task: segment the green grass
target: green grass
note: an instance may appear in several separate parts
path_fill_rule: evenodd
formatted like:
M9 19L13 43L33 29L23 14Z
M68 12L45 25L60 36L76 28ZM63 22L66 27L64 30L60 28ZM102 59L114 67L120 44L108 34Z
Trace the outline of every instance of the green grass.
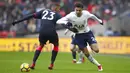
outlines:
M81 64L73 64L72 61L71 53L59 53L56 60L54 69L51 71L47 69L50 63L50 59L51 53L41 53L41 54L37 62L36 69L34 70L32 70L28 73L99 73L97 70L97 67L91 63L90 63L87 59L85 63ZM34 52L0 52L0 73L21 73L20 70L20 65L25 62L29 63L29 65L32 61L32 59ZM130 58L129 56L119 55L110 55L96 54L98 55L94 55L95 59L97 59L102 65L104 70L101 72L100 73L130 73Z

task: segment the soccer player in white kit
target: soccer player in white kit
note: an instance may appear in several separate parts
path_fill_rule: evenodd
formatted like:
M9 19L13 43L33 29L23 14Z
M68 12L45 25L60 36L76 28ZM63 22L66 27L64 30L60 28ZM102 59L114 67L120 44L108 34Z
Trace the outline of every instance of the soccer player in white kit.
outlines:
M76 3L75 6L75 11L69 13L69 14L62 18L57 21L57 24L63 24L70 27L77 29L77 32L74 33L76 33L75 37L74 41L75 39L77 46L78 44L79 49L83 51L84 55L87 57L90 62L94 64L98 67L98 71L102 71L103 70L102 65L95 60L89 52L87 48L87 42L92 50L93 51L97 53L99 52L99 47L98 49L97 41L96 41L94 36L92 32L88 26L87 22L89 18L91 18L97 21L102 25L103 25L103 24L102 20L99 19L94 15L90 13L86 10L83 10L83 4L81 3Z

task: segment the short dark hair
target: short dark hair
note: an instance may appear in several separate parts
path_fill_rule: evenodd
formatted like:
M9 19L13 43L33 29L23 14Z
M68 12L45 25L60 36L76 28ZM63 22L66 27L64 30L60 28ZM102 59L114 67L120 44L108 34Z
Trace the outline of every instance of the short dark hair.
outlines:
M56 3L52 3L54 4L51 4L49 8L52 9L54 7L60 7L60 4Z
M83 8L83 4L81 2L77 2L76 4L75 2L75 7Z
M59 7L61 5L57 3L54 3L50 5L50 8L55 7Z

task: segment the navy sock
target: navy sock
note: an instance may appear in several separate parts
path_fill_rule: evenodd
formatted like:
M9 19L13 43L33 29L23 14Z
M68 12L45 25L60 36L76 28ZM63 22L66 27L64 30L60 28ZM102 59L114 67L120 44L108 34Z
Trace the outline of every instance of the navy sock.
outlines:
M76 59L76 52L74 51L72 51L72 55L73 59Z

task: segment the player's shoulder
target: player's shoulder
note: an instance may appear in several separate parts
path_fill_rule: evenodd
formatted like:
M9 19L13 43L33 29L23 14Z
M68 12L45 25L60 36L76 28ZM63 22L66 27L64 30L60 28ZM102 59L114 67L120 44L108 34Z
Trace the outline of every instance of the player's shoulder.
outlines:
M55 11L56 16L60 18L63 16L59 13L57 12L56 12Z
M66 16L74 17L72 16L75 16L75 12L73 11L71 12Z
M71 11L73 12L70 12L70 14L75 14L75 11Z
M76 14L75 11L73 11L69 13L71 14L69 15L75 15Z
M84 13L82 14L90 14L90 12L86 10L81 11Z

